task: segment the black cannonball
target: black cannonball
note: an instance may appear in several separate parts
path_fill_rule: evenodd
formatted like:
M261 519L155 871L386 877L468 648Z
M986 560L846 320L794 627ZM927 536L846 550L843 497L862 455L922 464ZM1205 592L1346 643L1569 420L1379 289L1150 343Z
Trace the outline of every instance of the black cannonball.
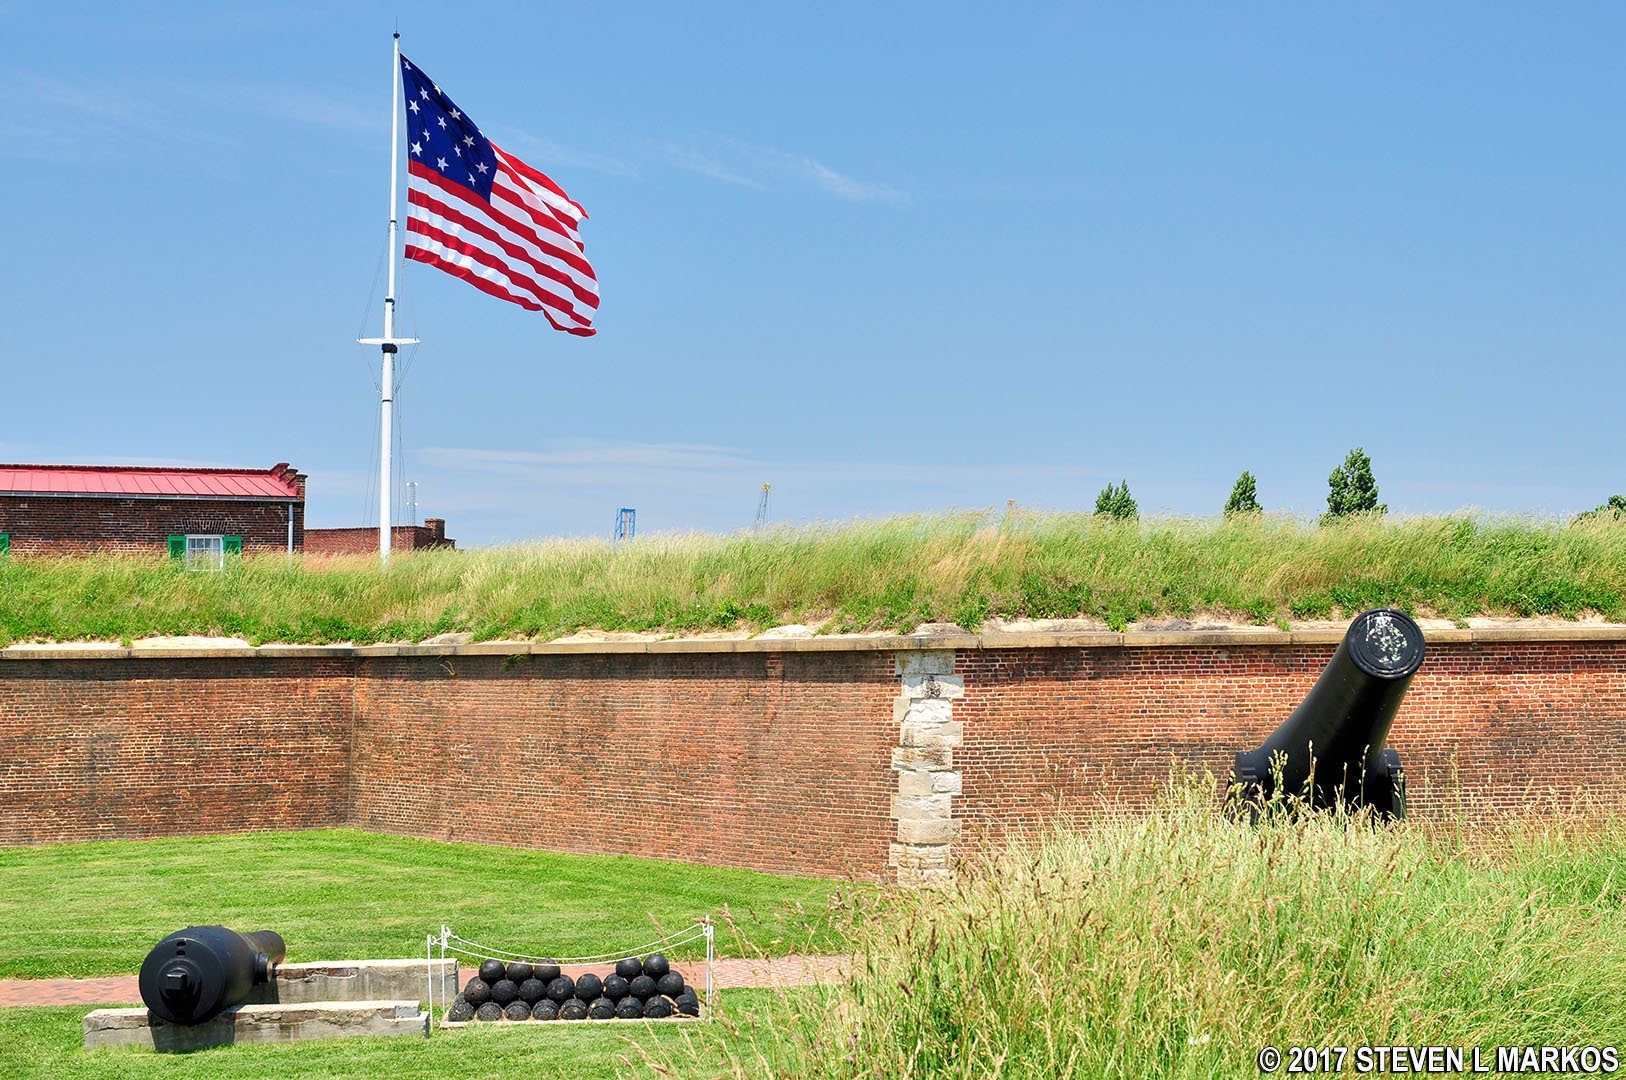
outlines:
M601 996L590 1002L586 1014L592 1019L611 1019L615 1014L615 1005L609 998Z
M675 1007L680 1014L688 1016L697 1017L700 1013L699 1002L691 987L675 999Z
M651 1019L660 1019L669 1017L673 1014L674 1006L671 1000L663 996L655 996L648 1000L644 1007L644 1017Z
M670 971L657 979L657 989L660 994L676 999L684 991L685 983L681 973Z
M619 960L616 965L616 974L629 982L643 973L641 961L635 957Z
M629 995L621 1000L615 1007L615 1017L623 1019L640 1019L643 1015L643 1004L637 999Z
M518 984L518 999L529 1004L534 1004L545 996L546 986L541 981L534 978L529 978Z
M603 995L603 983L599 976L593 973L586 973L576 979L575 984L576 996L585 1001L591 1001Z
M518 986L512 981L504 978L491 985L491 1000L502 1006L506 1006L518 998Z
M476 1019L482 1021L495 1021L501 1019L503 1015L503 1008L495 1003L489 1001L479 1006L476 1012Z
M549 983L562 975L559 965L551 963L540 963L533 965L532 976L545 984Z
M670 970L669 960L663 954L655 953L645 958L643 962L643 974L647 975L654 979L658 980Z
M647 975L640 975L629 982L629 994L642 1002L657 994L657 985L655 979Z
M574 981L567 976L558 976L548 983L546 993L549 998L557 1003L562 1003L574 997Z
M479 977L489 984L493 983L505 977L506 973L505 965L499 960L486 960L479 966Z
M448 1022L467 1022L474 1019L476 1012L475 1006L465 1001L460 1000L455 1002L447 1012L445 1018Z
M491 989L489 983L477 976L471 978L465 987L462 995L465 1000L477 1007L491 1000Z
M508 963L505 970L506 977L517 984L521 983L530 978L534 977L534 971L531 964L517 961Z
M561 1005L559 1011L559 1018L566 1020L578 1020L585 1019L587 1015L587 1004L578 998L572 997Z
M514 1021L529 1020L531 1013L531 1007L523 1001L515 1000L508 1005L504 1011L504 1015L507 1020Z
M549 1021L557 1019L559 1014L558 1004L549 999L545 998L536 1003L531 1010L531 1018L534 1020Z
M629 993L629 981L618 974L612 974L603 980L603 995L615 1001L619 1001Z

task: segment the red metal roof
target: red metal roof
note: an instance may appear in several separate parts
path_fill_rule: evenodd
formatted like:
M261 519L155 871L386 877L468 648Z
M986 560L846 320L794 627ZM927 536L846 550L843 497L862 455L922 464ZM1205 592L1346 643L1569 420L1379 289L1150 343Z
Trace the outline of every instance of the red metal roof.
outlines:
M102 496L236 498L288 500L300 498L293 480L295 473L284 464L269 470L149 467L0 464L0 494L81 495Z

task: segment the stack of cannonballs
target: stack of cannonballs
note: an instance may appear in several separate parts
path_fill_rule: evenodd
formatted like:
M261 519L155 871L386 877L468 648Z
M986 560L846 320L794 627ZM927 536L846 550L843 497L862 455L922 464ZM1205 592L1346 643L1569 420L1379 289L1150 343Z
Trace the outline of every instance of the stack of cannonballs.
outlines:
M653 1019L700 1015L697 993L660 953L643 958L625 958L616 963L614 973L602 977L590 972L573 979L562 974L558 964L485 961L457 997L444 1018L449 1022L512 1020Z

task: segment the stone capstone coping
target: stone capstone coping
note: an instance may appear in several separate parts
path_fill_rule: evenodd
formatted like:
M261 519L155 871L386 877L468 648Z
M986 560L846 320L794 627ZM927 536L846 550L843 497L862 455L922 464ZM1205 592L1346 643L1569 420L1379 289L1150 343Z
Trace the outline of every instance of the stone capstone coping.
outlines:
M363 1036L423 1035L427 1030L428 1019L417 1000L375 1000L369 1001L256 1004L239 1005L202 1024L190 1026L173 1025L151 1015L146 1008L98 1009L86 1015L83 1022L84 1044L87 1049L101 1047L137 1047L165 1051L184 1051L241 1043L288 1043L312 1039Z
M759 653L1082 648L1336 645L1346 633L1341 629L1282 630L1254 629L1171 631L1112 631L846 636L776 638L677 639L645 641L487 642L458 645L307 645L131 647L89 644L16 644L0 650L0 660L339 659L556 655ZM1424 640L1430 644L1579 643L1626 642L1626 625L1581 624L1570 627L1489 627L1423 630Z
M252 1004L408 1000L427 1002L431 972L435 980L434 994L436 1003L449 1002L459 991L459 968L455 957L429 961L424 958L286 963L275 965L271 979L254 987L246 1003Z

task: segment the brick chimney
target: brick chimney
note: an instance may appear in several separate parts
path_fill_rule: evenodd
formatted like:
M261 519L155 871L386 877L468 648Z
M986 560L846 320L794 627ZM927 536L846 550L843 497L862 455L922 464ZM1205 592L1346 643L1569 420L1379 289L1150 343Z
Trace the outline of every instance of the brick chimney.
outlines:
M276 464L269 470L272 476L279 480L290 484L296 489L297 497L302 503L305 499L307 474L299 473L292 469L289 463L282 462Z
M432 542L439 543L445 541L445 529L446 523L444 519L436 518L425 518L424 524L431 532L432 538Z

